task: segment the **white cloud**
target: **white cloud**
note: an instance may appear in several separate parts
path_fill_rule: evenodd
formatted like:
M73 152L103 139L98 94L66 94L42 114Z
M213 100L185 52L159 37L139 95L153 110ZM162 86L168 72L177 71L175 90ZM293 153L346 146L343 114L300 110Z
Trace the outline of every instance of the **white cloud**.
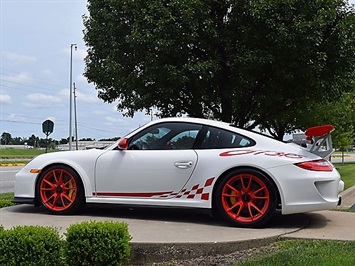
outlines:
M47 69L43 69L41 72L43 76L50 77L54 74L53 73L51 70Z
M88 103L90 104L95 103L101 103L103 102L94 95L91 95L87 93L82 92L81 90L77 88L76 90L76 94L77 98L76 97L77 102ZM58 92L58 96L66 99L64 100L69 102L69 98L70 94L69 89L63 89ZM75 89L73 88L72 88L73 90Z
M130 124L126 121L122 119L112 117L108 116L103 119L107 122L103 123L106 125L115 125L126 126Z
M73 61L78 61L82 62L86 56L87 55L87 51L85 49L81 49L78 45L76 50L74 45L71 49L71 46L69 46L69 47L62 50L61 49L61 53L65 54L66 56L70 57L71 52L72 53L72 57Z
M50 120L54 122L55 122L56 118L55 120L55 117L49 116L51 117L48 117L44 120Z
M76 60L83 61L87 55L87 51L85 49L81 49L79 47L73 56L74 60Z
M107 111L99 110L95 110L92 112L94 115L98 115L101 116L105 114L106 112Z
M9 62L10 62L11 65L19 65L32 64L36 62L37 60L35 57L24 55L7 51L3 51L2 54L5 60Z
M14 122L22 122L26 120L26 118L20 115L14 114L14 113L9 115L5 118L8 120Z
M25 100L24 104L26 107L35 108L46 108L57 107L62 106L62 102L60 98L50 95L43 94L39 93L33 93L35 94L30 94L25 97L26 101Z
M68 99L69 102L69 96L70 94L69 89L63 89L59 91L58 94L58 95L67 99Z
M20 74L8 76L4 78L4 83L12 83L11 86L17 85L21 85L26 84L33 82L34 79L25 72L21 72Z
M87 78L82 75L79 75L74 78L75 82L87 85L89 84L87 80Z
M13 103L12 102L11 96L10 95L0 94L0 103L9 104Z
M102 101L95 96L93 95L86 94L80 91L81 90L76 90L77 101L79 102L92 103L102 103Z

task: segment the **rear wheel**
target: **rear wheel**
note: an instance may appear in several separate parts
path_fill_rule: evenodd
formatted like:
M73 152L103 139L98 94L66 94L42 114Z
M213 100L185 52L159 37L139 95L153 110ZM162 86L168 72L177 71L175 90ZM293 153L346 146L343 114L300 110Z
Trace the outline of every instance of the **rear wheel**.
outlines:
M80 179L77 173L72 169L66 166L53 166L45 171L41 176L38 183L37 188L37 194L41 204L51 212L57 214L70 214L76 212L79 208L83 206L84 202L84 196L83 187Z
M250 169L239 169L232 172L223 177L222 181L218 185L215 199L217 208L219 212L226 220L234 225L241 227L259 227L269 221L273 214L276 208L276 193L274 187L266 176L258 171Z

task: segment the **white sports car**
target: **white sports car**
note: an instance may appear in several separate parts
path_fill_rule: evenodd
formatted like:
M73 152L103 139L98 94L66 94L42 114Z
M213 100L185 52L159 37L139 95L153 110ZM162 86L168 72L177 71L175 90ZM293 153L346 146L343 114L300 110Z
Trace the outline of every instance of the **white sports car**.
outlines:
M340 200L339 193L343 190L344 184L340 179L340 175L328 159L333 150L330 133L334 127L329 125L316 127L307 130L306 134L311 143L308 149L295 144L281 142L254 132L247 131L222 122L191 118L167 118L148 123L120 140L115 144L103 150L99 149L49 153L38 156L31 161L16 175L14 203L27 203L44 206L53 214L69 214L79 211L85 204L96 203L117 204L142 207L146 206L188 208L199 208L217 211L221 216L234 225L242 227L258 227L266 223L277 209L284 214L290 214L335 208Z

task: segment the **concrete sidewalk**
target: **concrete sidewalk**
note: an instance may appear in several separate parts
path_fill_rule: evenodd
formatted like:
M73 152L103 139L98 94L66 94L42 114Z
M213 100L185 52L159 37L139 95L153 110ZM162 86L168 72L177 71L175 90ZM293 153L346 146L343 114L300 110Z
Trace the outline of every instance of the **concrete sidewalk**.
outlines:
M266 245L277 240L280 236L294 232L309 225L308 217L303 214L284 216L277 214L266 228L256 229L237 228L228 226L220 220L213 218L208 215L194 211L163 209L147 209L107 208L100 208L96 207L88 208L83 214L66 216L58 215L49 215L44 208L38 208L28 205L18 205L0 209L0 223L6 229L20 225L55 226L63 235L71 224L94 220L101 221L109 221L126 222L129 227L129 232L132 236L131 245L131 261L137 264L141 264L174 259L187 259L214 254L228 254L240 250Z
M219 220L195 211L164 209L131 209L115 207L110 208L94 207L88 208L83 214L66 216L50 215L42 208L38 208L28 205L18 205L0 209L0 223L7 229L20 225L54 226L63 234L71 224L94 220L101 221L111 221L126 222L129 227L129 232L133 238L131 242L131 261L136 264L141 264L174 259L188 259L195 257L220 254L228 254L238 250L242 250L254 247L259 247L273 242L279 239L299 238L314 239L329 239L345 241L355 241L355 212L325 211L283 216L278 213L265 228L257 229L250 229L230 227ZM355 187L343 192L343 202L341 208L349 208L355 204Z

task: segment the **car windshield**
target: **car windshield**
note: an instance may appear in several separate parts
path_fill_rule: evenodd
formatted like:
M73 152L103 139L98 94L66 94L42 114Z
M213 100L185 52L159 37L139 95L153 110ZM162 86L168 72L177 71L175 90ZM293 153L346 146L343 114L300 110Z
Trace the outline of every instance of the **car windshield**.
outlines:
M120 137L118 140L104 148L104 150L112 150L116 148L117 148L118 144L118 143L121 139ZM145 125L142 125L138 127L127 134L125 136L129 135L133 133L139 129L143 126Z

